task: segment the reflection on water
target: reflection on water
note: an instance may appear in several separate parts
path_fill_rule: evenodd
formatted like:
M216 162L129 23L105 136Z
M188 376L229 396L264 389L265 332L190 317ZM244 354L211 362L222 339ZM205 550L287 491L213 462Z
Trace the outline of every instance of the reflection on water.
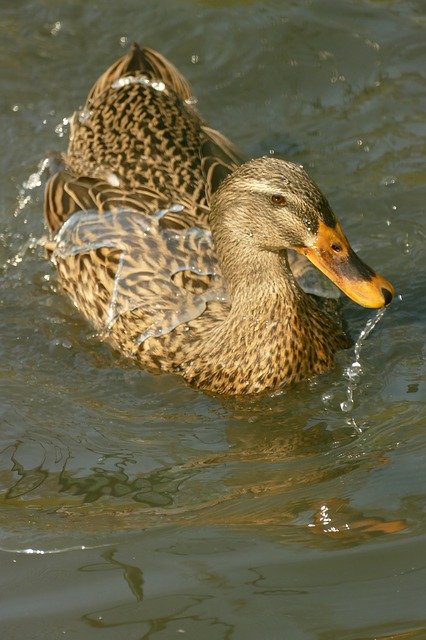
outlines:
M424 609L425 364L424 229L424 16L421 2L334 2L179 2L114 3L47 3L3 1L1 25L3 147L1 158L0 306L3 320L0 347L0 548L26 553L0 553L2 596L1 627L6 637L91 637L167 640L178 635L206 640L272 638L343 640L426 637ZM353 388L345 374L357 360L353 350L339 354L334 370L310 382L254 399L220 399L199 393L172 376L154 376L138 370L102 344L58 290L55 278L38 242L44 233L41 216L45 155L65 150L69 114L84 98L91 83L134 39L160 49L189 77L206 119L231 137L249 157L273 152L305 165L329 197L362 258L378 266L396 284L398 295L361 349L362 372ZM371 314L347 302L344 309L353 338L357 338ZM340 404L353 399L348 412Z
M395 532L406 528L407 523L388 512L386 518L357 509L346 495L346 484L369 472L376 472L390 461L382 451L365 451L366 438L362 443L348 424L329 431L326 418L313 423L311 408L301 411L289 421L286 409L274 407L269 417L264 415L267 398L259 403L255 400L249 409L241 402L228 401L227 426L224 434L211 444L211 434L205 442L203 430L193 423L182 442L189 459L155 462L155 458L168 451L167 438L173 434L158 433L159 443L152 440L141 425L138 437L122 446L117 443L108 452L99 440L85 443L95 458L84 472L73 465L75 443L64 444L59 437L50 442L39 434L36 442L15 444L2 451L3 462L2 485L9 488L2 497L4 505L17 510L25 505L26 515L31 511L36 526L31 538L41 544L52 544L48 530L67 532L66 547L71 539L89 544L94 533L98 536L110 531L113 520L115 532L178 524L196 526L208 524L290 526L303 530L296 534L306 541L314 534L326 534L352 544L374 534ZM186 448L184 442L189 437L198 441ZM8 520L3 520L4 534L8 531ZM28 461L37 459L37 466L28 465ZM2 546L10 548L7 536ZM202 444L205 451L196 453ZM17 548L14 536L12 548Z

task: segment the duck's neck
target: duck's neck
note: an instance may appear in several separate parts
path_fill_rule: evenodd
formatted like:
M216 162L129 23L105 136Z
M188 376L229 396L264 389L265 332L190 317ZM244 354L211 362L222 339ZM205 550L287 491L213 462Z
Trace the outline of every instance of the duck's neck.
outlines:
M227 337L227 343L231 345L233 341L240 344L243 335L246 348L253 348L256 352L263 336L271 332L275 343L280 342L284 349L288 346L289 326L303 326L303 322L299 322L299 316L305 316L309 306L308 296L302 291L295 280L288 263L286 252L279 253L255 249L249 242L239 241L217 242L216 247L223 276L229 290L231 305L230 312L221 330Z
M220 393L253 393L278 386L285 381L304 379L331 366L333 361L333 354L337 349L332 328L313 298L302 291L295 280L288 264L286 254L255 249L249 237L245 238L231 232L225 234L222 229L214 236L223 276L229 288L231 299L231 309L225 321L217 324L199 346L199 352L184 369L186 378L201 387Z
M224 219L220 225L212 224L212 229L215 247L223 277L227 284L233 306L237 303L246 303L252 308L256 303L263 304L264 300L271 296L278 295L288 298L299 297L301 292L288 265L286 252L279 253L260 249L256 244L250 231L243 233L234 220Z

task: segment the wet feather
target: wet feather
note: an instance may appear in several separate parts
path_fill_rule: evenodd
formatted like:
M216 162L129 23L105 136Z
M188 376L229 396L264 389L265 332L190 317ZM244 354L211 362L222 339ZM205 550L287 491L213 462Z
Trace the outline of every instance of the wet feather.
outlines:
M180 373L190 384L216 393L247 394L276 388L286 382L303 380L332 366L334 353L348 344L335 299L323 299L303 291L296 278L308 272L305 259L285 250L254 244L249 236L251 228L255 237L274 238L273 206L262 206L259 184L272 193L282 184L302 201L296 216L287 215L288 234L311 233L316 217L324 217L327 204L321 193L297 165L266 158L244 163L232 144L220 133L208 127L194 108L190 86L174 66L157 52L136 46L107 70L92 87L83 110L73 115L68 152L45 188L45 218L51 235L50 256L57 269L59 281L80 311L113 346L148 370Z

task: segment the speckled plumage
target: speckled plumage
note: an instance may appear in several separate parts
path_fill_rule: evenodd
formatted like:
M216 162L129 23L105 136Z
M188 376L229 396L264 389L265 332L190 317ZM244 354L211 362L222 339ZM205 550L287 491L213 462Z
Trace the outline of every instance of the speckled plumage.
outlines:
M319 221L331 227L337 223L324 196L300 166L271 158L257 159L241 165L240 157L228 140L205 124L194 109L189 86L177 70L157 52L136 47L106 71L93 86L84 109L73 116L69 147L60 171L51 177L46 187L45 216L51 236L48 249L62 286L79 309L114 347L138 361L145 369L177 372L193 385L216 393L247 394L277 388L285 382L303 380L332 366L334 352L348 346L335 300L326 300L302 291L289 267L286 249L314 241ZM285 207L270 199L276 193L285 195ZM293 264L293 273L301 266Z

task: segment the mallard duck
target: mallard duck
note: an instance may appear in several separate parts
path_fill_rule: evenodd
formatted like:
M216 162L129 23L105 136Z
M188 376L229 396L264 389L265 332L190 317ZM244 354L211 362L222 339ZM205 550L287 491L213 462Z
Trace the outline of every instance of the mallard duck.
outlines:
M230 142L203 121L196 110L189 85L175 67L156 51L135 46L112 66L93 85L83 109L75 113L71 122L69 148L46 185L45 218L51 236L46 246L63 289L100 334L125 355L137 360L145 370L176 372L192 385L217 394L252 394L276 388L287 382L304 380L332 367L334 353L349 346L335 298L325 299L303 290L296 276L301 267L294 255L311 262L356 303L376 309L391 302L393 286L361 261L353 251L325 196L300 165L268 156L244 162Z

